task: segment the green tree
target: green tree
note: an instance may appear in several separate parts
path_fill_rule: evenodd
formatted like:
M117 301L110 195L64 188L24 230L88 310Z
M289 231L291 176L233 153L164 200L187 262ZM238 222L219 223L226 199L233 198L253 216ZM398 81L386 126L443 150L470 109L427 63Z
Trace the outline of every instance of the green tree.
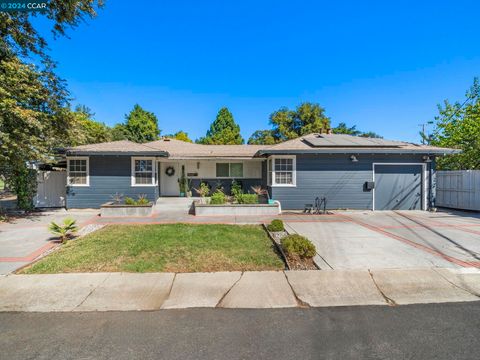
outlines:
M125 115L126 122L124 124L116 125L114 128L114 139L120 140L122 136L131 141L139 143L143 143L157 140L160 134L160 130L158 126L158 120L154 113L144 110L140 105L136 104L129 114Z
M287 108L282 108L270 115L270 122L273 126L273 134L274 138L282 141L296 138L307 134L319 132L328 128L330 128L330 119L325 114L325 110L319 104L306 102L301 104L294 110L290 110Z
M192 143L193 141L189 138L188 133L187 133L183 131L179 131L174 134L165 135L166 138L169 138Z
M112 141L112 129L111 129L103 123L98 122L93 119L94 115L95 115L89 108L84 105L78 105L73 113L76 119L77 131L78 136L73 140L72 145L77 146L75 145L91 144Z
M369 132L364 132L359 135L360 137L373 138L381 138L379 139L383 138L382 136L372 131L367 131Z
M480 85L478 79L475 77L473 85L467 92L465 100L461 103L456 101L454 104L445 99L443 106L438 104L439 115L435 117L435 127L430 139L430 144L436 146L461 149L462 153L439 158L437 160L437 168L445 170L480 169Z
M97 14L97 9L103 7L103 0L49 0L48 5L45 11L37 12L0 12L0 58L7 56L21 56L38 55L44 60L48 62L51 60L47 54L48 45L44 37L40 35L36 29L38 22L34 23L30 20L35 17L45 17L53 26L52 31L54 36L64 36L67 28L74 28L86 18L94 18Z
M250 137L248 141L248 144L253 145L272 145L277 143L278 142L275 138L272 130L256 130Z
M337 126L332 129L332 132L335 134L344 134L357 136L362 134L362 132L356 129L356 125L349 127L344 122L340 122Z
M197 142L203 144L221 144L225 145L238 144L243 144L244 141L240 133L240 129L239 125L235 123L232 113L225 107L220 109L215 120L211 125L209 130L207 132L205 137L200 138Z
M33 65L28 65L15 57L9 57L0 61L0 169L4 170L7 177L7 181L16 193L19 207L26 209L31 208L32 186L29 180L30 176L27 166L27 162L34 161L48 161L55 148L64 145L69 145L75 136L76 121L68 107L66 90L63 82L59 81L49 70L41 71Z

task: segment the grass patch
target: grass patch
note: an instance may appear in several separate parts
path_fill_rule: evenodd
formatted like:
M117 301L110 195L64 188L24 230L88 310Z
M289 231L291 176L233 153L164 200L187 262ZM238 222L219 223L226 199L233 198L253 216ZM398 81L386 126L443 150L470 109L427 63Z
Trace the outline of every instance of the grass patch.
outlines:
M264 270L276 270L284 268L284 264L275 251L271 241L262 227L255 225L205 225L174 224L170 225L115 225L107 226L78 240L68 242L62 248L22 271L26 274L78 272L103 272L114 271L137 272L198 272Z

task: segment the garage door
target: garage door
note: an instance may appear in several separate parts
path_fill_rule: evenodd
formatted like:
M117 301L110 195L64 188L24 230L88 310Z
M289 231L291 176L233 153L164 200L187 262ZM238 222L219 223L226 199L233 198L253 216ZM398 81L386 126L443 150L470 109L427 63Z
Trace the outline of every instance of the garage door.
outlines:
M375 210L422 210L422 165L385 165L375 164L374 168L375 178L374 200Z

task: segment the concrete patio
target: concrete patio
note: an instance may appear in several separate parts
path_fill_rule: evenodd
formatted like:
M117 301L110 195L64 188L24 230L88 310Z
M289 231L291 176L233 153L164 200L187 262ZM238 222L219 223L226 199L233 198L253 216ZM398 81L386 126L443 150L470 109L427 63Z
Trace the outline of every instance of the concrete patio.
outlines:
M371 270L290 271L195 273L144 273L104 273L41 275L12 275L0 277L0 311L50 312L93 311L118 311L174 309L205 307L210 308L275 308L365 305L377 305L392 306L404 304L476 301L480 299L480 271L476 269L417 269L401 270Z

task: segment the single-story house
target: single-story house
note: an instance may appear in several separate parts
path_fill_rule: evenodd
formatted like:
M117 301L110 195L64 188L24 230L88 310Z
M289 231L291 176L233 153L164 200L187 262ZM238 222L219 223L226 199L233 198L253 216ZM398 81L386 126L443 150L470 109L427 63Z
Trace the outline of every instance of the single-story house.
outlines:
M144 194L154 202L160 197L179 196L179 178L184 173L193 188L197 188L202 181L208 183L212 190L221 186L228 192L234 179L249 193L252 186L259 185L267 189L271 198L280 202L283 209L303 209L306 203L314 203L316 198L325 198L328 209L362 209L379 210L402 209L427 209L435 205L435 157L459 152L458 150L373 138L366 138L347 135L314 133L274 145L207 145L195 144L167 138L143 144L121 141L79 146L67 149L67 187L65 204L67 208L98 208L116 193L135 198L138 194Z

